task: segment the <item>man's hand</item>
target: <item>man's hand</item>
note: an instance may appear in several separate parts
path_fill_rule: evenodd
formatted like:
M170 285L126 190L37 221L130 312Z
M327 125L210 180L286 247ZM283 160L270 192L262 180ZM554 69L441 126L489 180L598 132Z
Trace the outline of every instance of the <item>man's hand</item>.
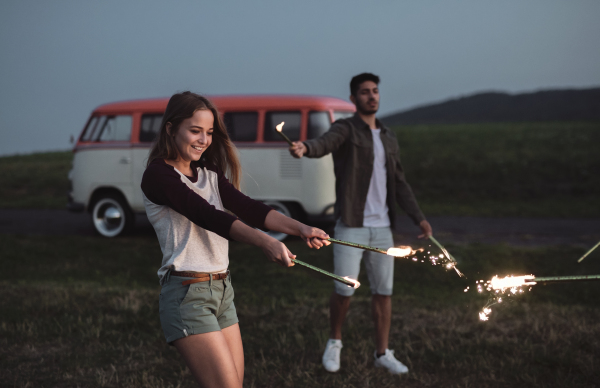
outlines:
M419 223L419 226L422 232L423 233L417 237L419 238L427 238L431 236L432 236L432 229L430 225L427 220L424 220Z
M298 142L293 142L293 146L290 146L289 149L290 154L295 158L301 158L307 151L307 149L303 142L297 141Z

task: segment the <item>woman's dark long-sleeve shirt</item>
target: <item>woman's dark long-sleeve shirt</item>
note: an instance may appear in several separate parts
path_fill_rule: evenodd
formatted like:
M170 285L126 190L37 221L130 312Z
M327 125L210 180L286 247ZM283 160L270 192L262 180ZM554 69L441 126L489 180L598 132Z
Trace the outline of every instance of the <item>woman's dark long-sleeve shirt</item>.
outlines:
M144 173L141 186L143 193L146 212L157 234L163 255L162 265L158 272L160 283L169 269L213 273L225 272L228 267L228 242L231 226L237 218L223 210L227 209L237 215L248 224L263 229L265 219L271 208L242 194L229 182L221 170L211 164L201 162L193 163L194 177L188 177L161 159L157 159L150 164Z

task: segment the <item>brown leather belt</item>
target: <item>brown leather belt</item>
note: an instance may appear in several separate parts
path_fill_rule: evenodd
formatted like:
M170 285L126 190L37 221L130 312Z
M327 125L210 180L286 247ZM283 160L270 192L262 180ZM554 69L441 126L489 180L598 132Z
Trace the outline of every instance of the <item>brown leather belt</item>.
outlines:
M172 276L189 277L193 277L194 279L187 280L182 282L182 285L187 285L195 283L209 281L212 275L212 280L217 280L226 279L229 274L229 269L227 272L223 273L214 274L202 273L190 271L171 271L170 275Z

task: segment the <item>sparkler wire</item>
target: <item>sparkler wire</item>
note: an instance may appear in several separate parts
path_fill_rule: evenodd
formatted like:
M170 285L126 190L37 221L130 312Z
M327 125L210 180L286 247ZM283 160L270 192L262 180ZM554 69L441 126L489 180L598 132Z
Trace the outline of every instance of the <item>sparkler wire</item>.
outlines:
M320 273L342 283L352 287L355 287L355 283L351 281L339 276L311 265L302 261L296 259L292 259L292 262L308 268Z
M578 263L582 261L584 259L593 251L599 246L600 246L600 242L598 242L598 243L584 254L578 261Z
M293 146L293 144L291 140L284 134L282 130L276 130L277 133L282 136L285 141L291 146ZM283 127L283 123L279 124Z
M577 281L596 280L600 280L600 275L583 275L579 276L567 276L545 277L534 277L531 281L538 283L560 282L565 281Z
M333 238L329 238L328 241L341 245L344 245L356 248L363 249L379 253L386 254L387 254L387 250L382 249L364 245L345 241L339 240Z
M454 263L457 263L456 259L438 242L433 236L429 236L429 238L444 254L448 259Z

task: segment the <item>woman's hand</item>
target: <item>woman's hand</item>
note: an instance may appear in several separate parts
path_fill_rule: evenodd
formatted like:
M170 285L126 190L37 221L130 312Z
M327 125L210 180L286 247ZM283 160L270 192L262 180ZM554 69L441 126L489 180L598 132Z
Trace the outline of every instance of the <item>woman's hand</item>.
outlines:
M323 246L327 246L331 244L328 240L330 236L320 229L301 224L300 228L300 232L299 236L303 239L310 248L314 248L318 249Z
M269 238L261 247L264 253L270 261L272 261L284 267L290 267L295 265L291 260L297 256L292 254L286 246L281 242L273 238Z

